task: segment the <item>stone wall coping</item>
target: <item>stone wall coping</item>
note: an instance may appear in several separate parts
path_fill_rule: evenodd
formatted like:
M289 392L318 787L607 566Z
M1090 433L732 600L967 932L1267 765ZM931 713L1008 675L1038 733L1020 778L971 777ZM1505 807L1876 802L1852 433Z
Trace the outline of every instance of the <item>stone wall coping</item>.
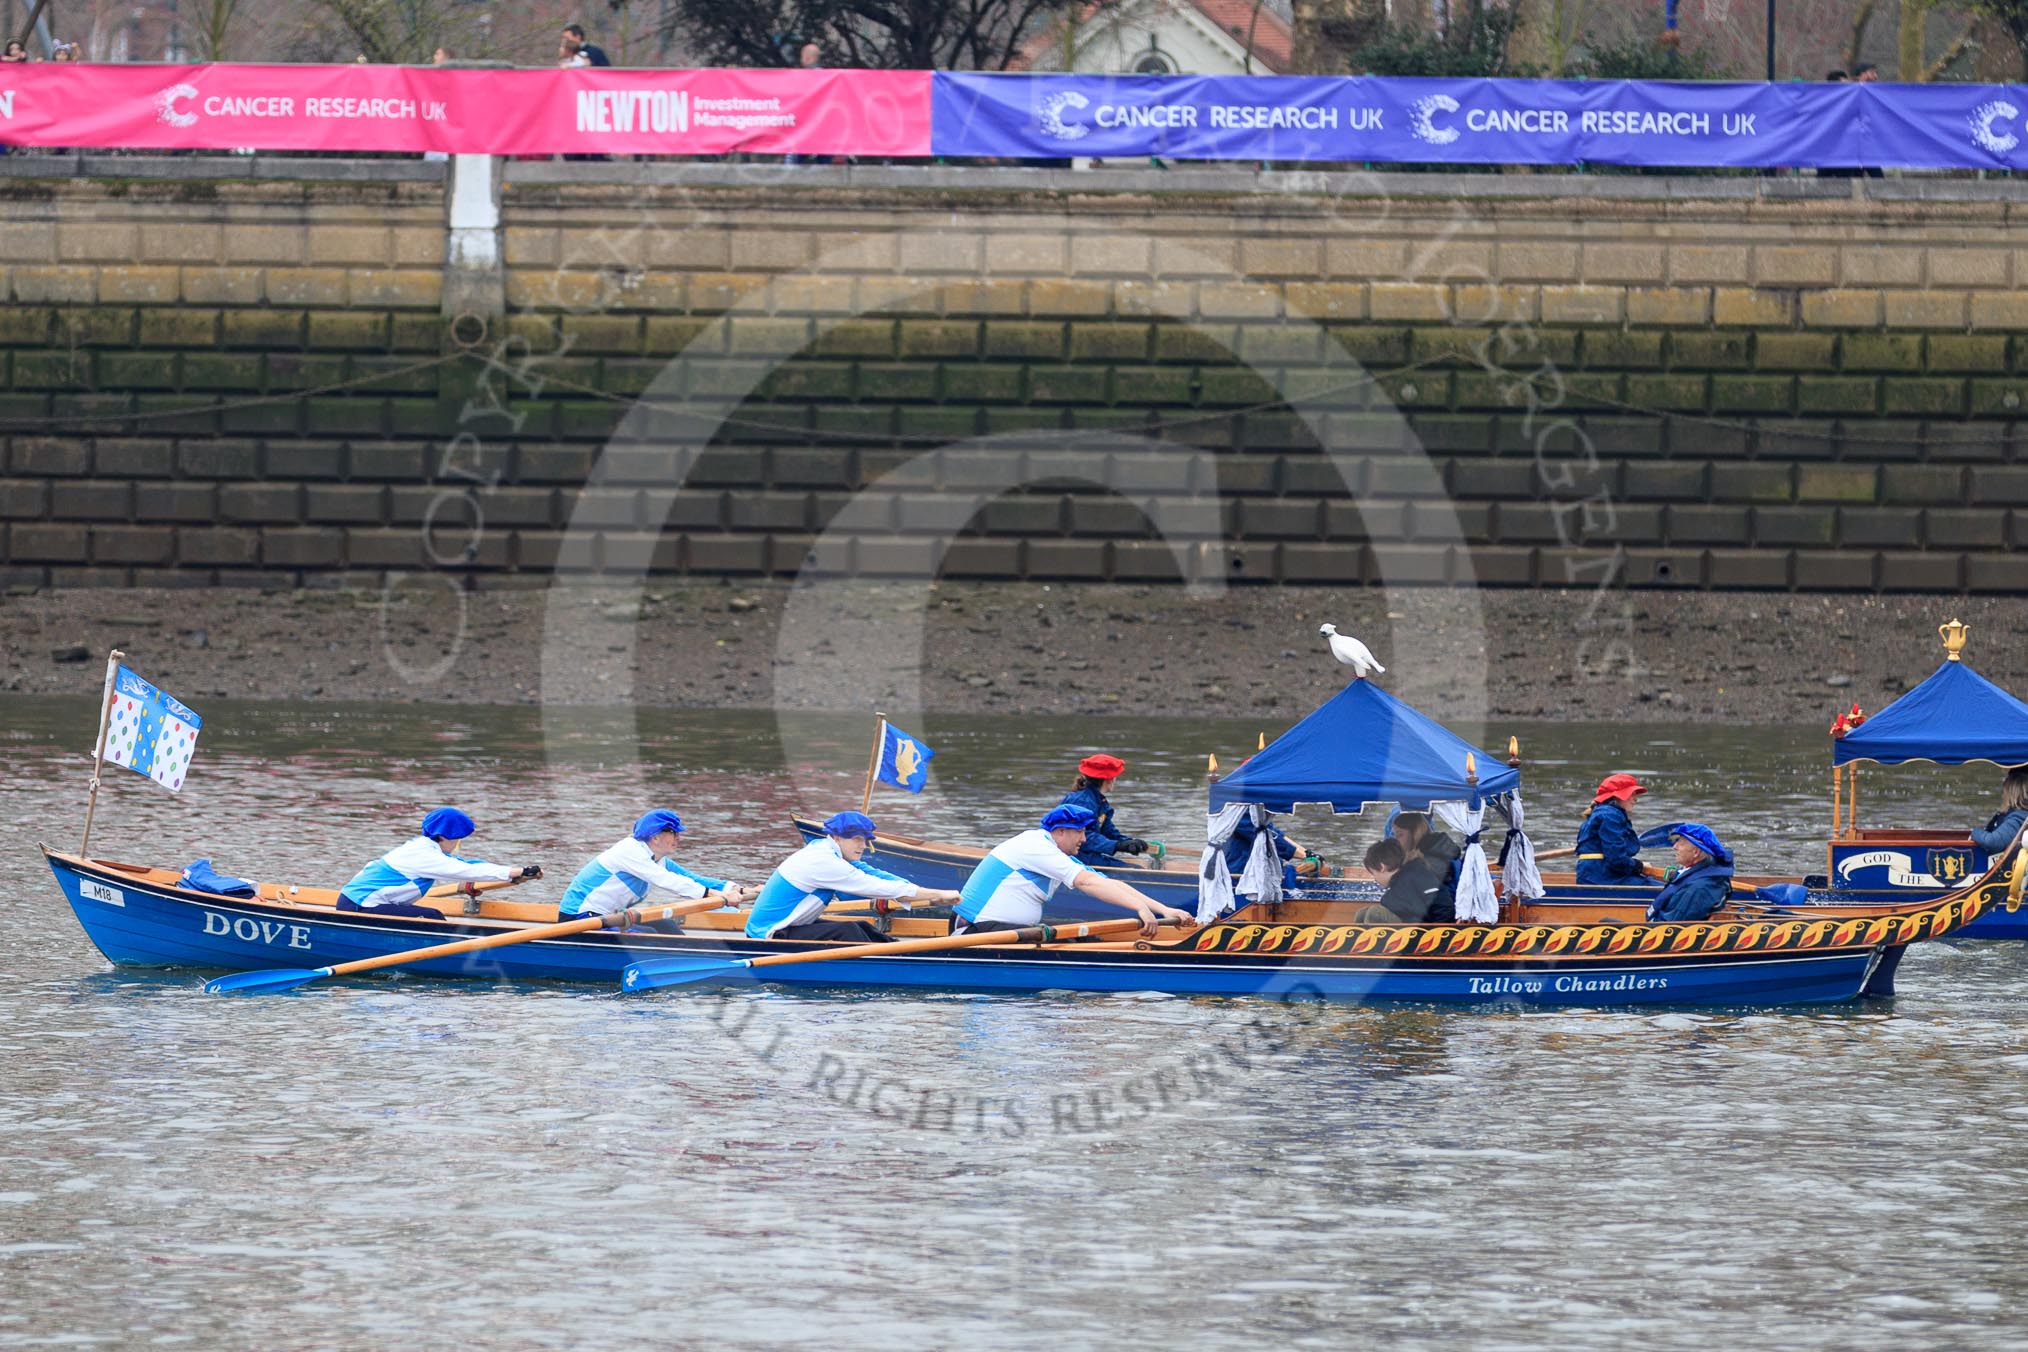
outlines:
M1842 179L1693 175L1622 175L1567 173L1425 173L1135 166L1078 170L988 166L914 165L797 165L669 161L507 161L504 175L509 186L617 186L769 189L791 184L832 190L1019 193L1443 199L1451 200L1742 201L2028 203L2028 180L1920 176ZM349 159L256 155L129 156L81 154L0 156L0 179L232 180L370 183L443 182L448 171L445 162L416 159Z
M446 161L361 159L355 160L251 155L195 155L183 157L78 154L11 154L0 157L0 179L91 179L205 182L225 180L238 181L372 183L443 182L448 174Z
M811 187L898 190L1251 196L1478 199L1713 200L1877 200L2028 201L2028 182L1927 179L1894 180L1592 175L1567 173L1513 174L1294 171L1140 165L1083 170L939 165L821 165L515 161L507 164L506 182L531 186L619 185L769 189L793 184Z
M1141 167L1080 170L923 165L783 166L667 162L605 163L510 162L505 169L508 184L554 186L585 184L765 188L794 184L816 187L897 190L1155 194L1487 200L1544 199L1731 201L2028 202L2028 181L1922 177L1861 179L1597 175L1565 173L1521 174L1283 171Z

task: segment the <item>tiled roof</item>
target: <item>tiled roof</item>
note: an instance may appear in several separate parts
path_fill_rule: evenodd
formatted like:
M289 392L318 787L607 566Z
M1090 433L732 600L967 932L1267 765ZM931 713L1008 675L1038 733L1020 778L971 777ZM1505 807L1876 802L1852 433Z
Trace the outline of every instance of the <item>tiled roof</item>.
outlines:
M1186 0L1207 20L1243 48L1250 46L1260 74L1285 73L1291 65L1292 35L1289 22L1262 0ZM1012 71L1032 70L1035 57L1060 40L1061 27L1054 27L1026 42L1009 66ZM1088 3L1078 22L1089 22L1102 6L1098 3Z
M1265 3L1256 4L1256 0L1192 0L1198 10L1211 22L1230 35L1244 47L1251 33L1251 48L1257 62L1266 66L1270 74L1289 70L1292 56L1292 35L1289 25Z

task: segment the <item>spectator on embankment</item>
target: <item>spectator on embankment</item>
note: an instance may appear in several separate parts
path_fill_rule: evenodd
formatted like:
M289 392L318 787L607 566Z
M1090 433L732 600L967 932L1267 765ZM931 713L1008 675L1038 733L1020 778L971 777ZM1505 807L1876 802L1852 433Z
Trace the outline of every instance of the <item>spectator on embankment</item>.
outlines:
M584 27L579 23L574 22L563 27L562 38L566 57L579 56L583 58L582 62L566 60L565 65L578 64L594 67L610 67L612 63L602 48L588 41Z

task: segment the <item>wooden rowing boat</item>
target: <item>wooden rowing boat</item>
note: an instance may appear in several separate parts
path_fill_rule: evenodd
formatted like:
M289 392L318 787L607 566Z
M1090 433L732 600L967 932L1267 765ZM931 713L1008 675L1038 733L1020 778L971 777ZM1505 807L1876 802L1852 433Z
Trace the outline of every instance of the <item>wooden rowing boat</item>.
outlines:
M2028 857L2018 847L1986 877L1926 907L1872 918L1719 918L1699 924L1513 923L1487 925L1356 924L1339 921L1328 902L1295 903L1273 924L1239 920L1152 942L1090 944L1053 942L767 968L769 981L826 986L884 986L980 991L1138 991L1295 999L1392 1000L1599 1007L1666 1004L1770 1005L1855 999L1908 943L1944 936L1996 906L2018 906ZM54 876L89 938L109 960L121 965L236 970L333 965L554 920L552 906L474 897L470 913L441 921L337 911L332 890L263 882L254 898L221 897L179 887L180 871L45 851ZM616 982L630 962L667 956L753 957L823 946L746 938L736 912L696 916L683 934L592 931L417 963L412 970L432 976ZM905 932L935 931L947 921L914 917Z

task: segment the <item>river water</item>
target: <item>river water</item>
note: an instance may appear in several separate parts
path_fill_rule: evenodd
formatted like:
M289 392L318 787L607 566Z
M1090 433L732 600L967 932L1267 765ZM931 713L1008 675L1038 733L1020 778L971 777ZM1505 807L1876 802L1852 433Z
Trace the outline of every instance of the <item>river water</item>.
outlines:
M2028 947L1930 944L1910 952L1892 1004L1784 1012L1497 1013L1066 995L1014 998L691 990L626 1001L603 989L373 979L232 1002L202 995L197 974L113 971L84 940L33 845L76 846L94 719L91 702L0 700L1 897L17 921L0 934L0 1346L388 1347L408 1343L541 1347L1409 1347L2020 1346L2028 1116ZM857 805L866 726L694 712L542 719L523 710L209 704L197 759L180 796L109 768L93 853L324 883L397 842L426 807L457 801L482 823L476 853L549 866L552 888L652 802L682 811L690 862L753 881L796 844L786 814ZM1820 730L1501 725L1522 738L1532 826L1545 844L1567 843L1588 788L1607 769L1631 769L1655 785L1644 820L1705 819L1758 871L1821 871L1829 773ZM1205 754L1233 763L1254 746L1252 724L932 719L916 729L938 752L929 793L875 796L885 825L984 842L1017 829L1060 792L1076 753L1103 747L1131 763L1114 797L1128 830L1185 843L1200 829ZM1861 821L1921 826L1984 822L1997 775L1922 767L1868 773ZM1297 821L1303 843L1348 857L1378 830L1370 820Z

